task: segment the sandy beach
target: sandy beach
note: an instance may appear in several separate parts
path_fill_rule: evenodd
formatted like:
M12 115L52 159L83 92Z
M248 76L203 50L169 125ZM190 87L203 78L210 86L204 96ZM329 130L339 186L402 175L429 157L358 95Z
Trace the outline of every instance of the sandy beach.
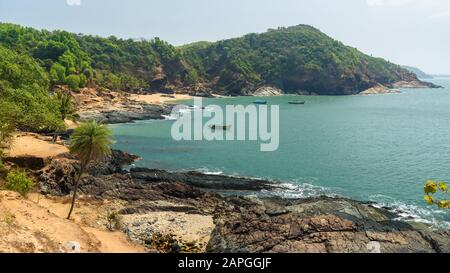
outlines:
M176 94L170 95L158 93L157 94L141 95L130 95L129 99L134 101L146 103L151 104L159 104L170 103L175 102L181 100L187 100L195 98L195 97L190 95L184 94Z
M10 149L6 151L7 156L12 157L28 156L32 157L45 158L54 157L69 152L68 148L60 143L53 143L51 137L46 137L35 134L29 133L19 133L14 136Z

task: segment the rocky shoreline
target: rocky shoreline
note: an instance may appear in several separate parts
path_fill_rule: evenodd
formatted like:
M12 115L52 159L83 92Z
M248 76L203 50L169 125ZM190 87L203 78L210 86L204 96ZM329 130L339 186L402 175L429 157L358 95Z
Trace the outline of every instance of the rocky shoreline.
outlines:
M145 101L137 101L132 99L132 95L124 93L86 88L77 93L73 93L79 109L78 113L80 117L81 121L88 120L96 120L108 124L113 124L128 123L141 120L161 119L170 114L175 104L162 102L156 103L149 103ZM394 83L386 86L378 84L371 88L359 93L359 95L390 94L400 93L399 88L439 88L441 87L432 83L417 80L403 81ZM280 96L285 94L283 90L270 86L262 86L254 91L251 96ZM295 95L317 95L316 93L297 91ZM206 97L213 97L210 92L202 93L198 92L194 94ZM164 95L170 97L174 95Z
M450 230L433 230L424 224L400 221L398 216L387 209L375 208L373 204L336 197L325 196L305 199L285 199L272 196L268 193L281 190L279 183L258 179L206 174L198 172L172 172L143 168L128 168L138 157L116 149L106 162L92 164L80 185L80 192L86 197L114 203L123 220L121 231L136 243L144 245L151 252L204 252L223 253L232 252L257 253L261 252L290 253L360 253L369 252L368 246L380 246L380 252L398 253L409 252L450 252ZM122 123L136 120L159 119L170 112L172 105L137 102L120 95L96 94L79 99L81 118L101 120L106 123ZM6 158L7 164L30 170L36 178L40 193L47 196L64 198L69 196L80 164L68 153L49 158L40 158L27 156ZM368 94L378 93L386 88L377 87ZM92 106L93 99L99 106Z
M138 157L119 151L115 151L108 162L95 164L89 168L89 175L83 178L80 188L83 195L98 200L120 200L121 206L118 211L126 221L121 230L136 242L146 245L149 250L153 249L156 240L170 246L168 252L244 252L257 253L262 252L329 253L368 252L367 246L372 243L379 245L381 252L450 252L450 232L445 230L437 231L421 224L398 221L395 214L385 209L375 208L372 204L341 198L321 197L305 199L290 199L257 197L254 193L280 189L273 182L255 179L203 174L197 172L173 173L165 171L140 168L128 170L122 169ZM79 167L77 162L66 153L50 160L45 168L35 172L41 193L50 196L66 196L70 194L74 178ZM161 235L166 228L158 228L159 220L176 226L203 223L204 227L197 227L197 234L203 234L194 242L186 241L183 236L174 239L177 234ZM224 195L220 192L231 193Z
M162 115L169 115L174 105L175 104L159 102L151 103L134 99L132 94L121 92L114 92L106 90L91 88L85 88L77 92L71 92L77 105L78 113L81 121L92 120L96 120L108 124L128 123L139 120L160 119L164 119ZM171 96L167 95L167 100Z

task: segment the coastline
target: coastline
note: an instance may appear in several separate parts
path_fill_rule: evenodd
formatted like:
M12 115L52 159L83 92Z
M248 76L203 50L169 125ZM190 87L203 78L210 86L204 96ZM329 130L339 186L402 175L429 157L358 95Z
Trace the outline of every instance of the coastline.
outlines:
M164 94L166 93L138 94L133 94L122 92L116 92L107 90L91 88L84 88L76 92L71 92L78 108L78 112L81 121L90 120L95 120L110 124L128 123L140 120L165 119L164 116L170 115L172 108L180 101L190 100L199 97L185 93ZM360 92L356 95L400 94L399 88L408 88L412 89L421 88L440 88L440 86L430 83L417 80L415 81L403 81L394 83L388 86L378 84L366 90ZM262 86L255 90L252 96L257 97L265 96L269 97L273 96L296 95L318 95L314 93L303 92L288 94L277 88L269 86ZM212 93L208 93L208 97L217 98L224 98L227 96ZM73 128L73 124L69 123L69 128Z
M431 230L426 224L398 221L398 215L383 208L377 208L373 203L356 201L340 197L287 198L258 196L258 192L269 192L280 188L279 184L267 180L189 172L181 173L139 168L124 169L135 161L137 157L121 151L114 151L112 158L106 162L95 164L88 169L89 175L83 178L80 188L82 195L79 211L74 214L92 233L107 232L104 211L113 208L123 217L122 232L138 246L143 244L148 252L248 252L252 253L267 252L367 252L366 245L373 241L379 242L384 252L450 252L450 232L446 230ZM78 164L67 153L47 158L45 168L35 171L43 201L39 203L51 211L66 210L63 200L68 198ZM100 208L104 213L88 211L85 206ZM89 251L97 252L102 250L98 247ZM7 164L26 164L21 161Z
M89 169L89 175L84 178L81 187L82 197L76 217L75 223L94 237L96 247L85 247L91 241L81 241L83 251L94 252L105 252L117 250L141 252L143 246L146 252L294 252L367 252L367 243L380 242L383 252L450 252L450 230L432 230L428 224L401 220L400 213L371 202L357 201L337 196L317 196L305 198L288 198L267 193L286 190L281 184L269 180L196 172L172 172L142 168L128 168L138 157L116 150L112 159L107 162L96 164ZM65 201L68 197L78 165L67 153L62 142L50 143L50 138L32 134L20 135L17 149L5 160L8 165L29 169L37 179L42 206L62 218L66 208ZM138 100L132 100L127 96L117 95L106 102L103 109L93 106L82 108L90 117L89 111L96 111L97 117L106 119L106 123L118 123L149 119L160 119L160 110L151 115L141 109L160 109L183 98L157 101L162 95L145 95ZM105 213L106 209L113 209L123 216L123 225L118 233L111 233L106 229ZM102 105L106 99L97 100L96 95L90 98ZM101 208L83 210L84 206ZM52 217L45 216L51 221L59 221ZM131 246L123 241L132 240ZM60 251L57 247L48 251ZM108 241L112 242L115 246L108 245Z

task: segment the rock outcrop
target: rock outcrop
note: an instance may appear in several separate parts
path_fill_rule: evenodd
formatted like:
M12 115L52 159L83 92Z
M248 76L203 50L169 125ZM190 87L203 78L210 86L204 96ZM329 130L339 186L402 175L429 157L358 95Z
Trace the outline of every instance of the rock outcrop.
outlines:
M20 168L28 169L36 171L41 169L45 167L46 163L46 159L45 158L30 156L17 156L15 157L8 157L4 158L4 162L7 163L12 164Z
M103 109L92 111L86 111L80 112L80 120L95 120L100 121L107 124L111 124L128 123L139 120L160 119L165 119L161 116L170 114L171 110L171 106L167 105L162 105L142 104L140 105L131 105L125 106L120 109Z
M362 92L358 95L368 95L385 94L394 94L401 93L399 90L395 89L390 89L380 84L377 85Z
M143 102L138 102L134 100L130 99L130 94L123 93L104 90L102 89L85 88L76 93L72 94L78 106L78 113L81 120L95 120L110 124L123 123L132 122L138 120L159 119L163 119L162 115L169 115L173 106L168 104L151 104Z
M385 210L379 209L367 204L345 199L321 197L312 199L300 200L285 200L237 198L228 198L228 203L234 205L232 209L216 213L216 227L207 248L208 252L223 253L258 253L262 252L289 253L366 253L373 250L371 246L379 247L380 252L387 253L450 252L450 235L449 231L434 232L425 227L418 228L408 223L394 220L397 216Z
M284 94L284 92L280 89L274 87L268 86L264 86L259 88L252 94L255 96L262 96L266 97L273 96L279 96Z
M270 181L239 177L235 177L223 175L211 175L193 171L189 172L179 172L177 173L160 170L155 170L144 168L132 168L130 171L131 177L136 181L142 183L180 182L186 184L202 189L205 189L219 191L254 191L269 190L274 188L275 184Z
M414 80L403 81L399 81L389 85L389 87L396 88L440 88L442 87L435 84L429 82L425 82L420 80L412 79Z

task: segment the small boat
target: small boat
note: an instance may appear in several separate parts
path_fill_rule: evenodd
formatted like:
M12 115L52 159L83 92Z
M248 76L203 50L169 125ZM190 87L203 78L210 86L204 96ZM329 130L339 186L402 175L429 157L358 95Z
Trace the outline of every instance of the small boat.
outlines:
M213 130L227 130L231 129L231 125L209 125L209 128Z
M267 101L259 100L255 101L252 103L259 105L266 105L267 103Z
M291 101L287 103L290 103L288 104L299 105L303 105L307 102L303 101Z

